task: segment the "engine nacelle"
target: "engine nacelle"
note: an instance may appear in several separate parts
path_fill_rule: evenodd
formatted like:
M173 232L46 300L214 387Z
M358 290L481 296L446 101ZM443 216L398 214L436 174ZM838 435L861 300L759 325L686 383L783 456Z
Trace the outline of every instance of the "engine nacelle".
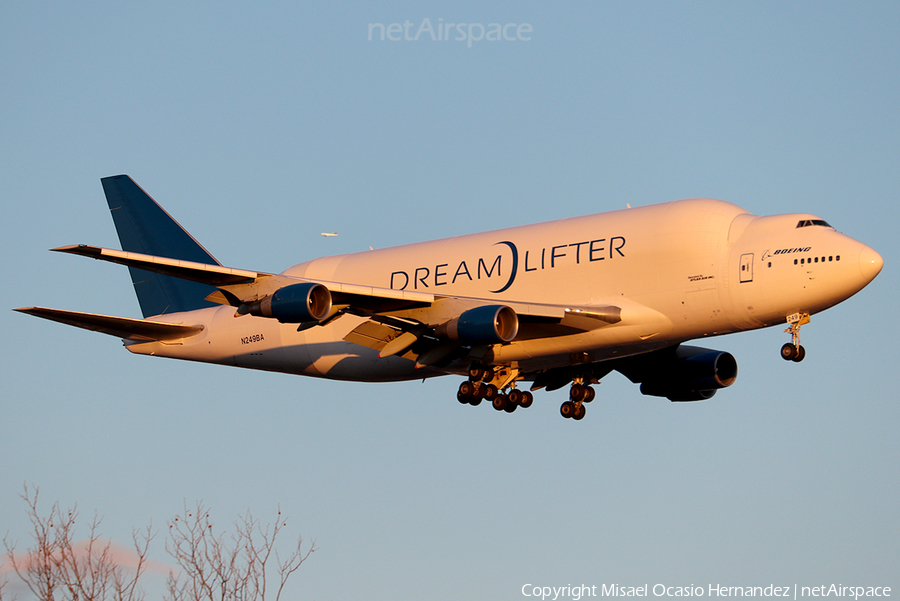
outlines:
M652 375L644 379L641 385L641 392L646 395L662 396L676 402L706 400L712 397L718 389L730 386L737 378L737 362L730 353L689 346L679 346L672 358L657 365Z
M459 316L436 328L436 333L441 336L469 344L491 344L509 342L515 338L518 332L518 317L513 309L504 305L488 305L467 310Z
M317 322L323 320L330 314L332 306L332 298L329 290L321 284L309 282L290 285L278 290L273 294L250 305L248 312L252 315L264 317L274 318L283 323L296 323Z

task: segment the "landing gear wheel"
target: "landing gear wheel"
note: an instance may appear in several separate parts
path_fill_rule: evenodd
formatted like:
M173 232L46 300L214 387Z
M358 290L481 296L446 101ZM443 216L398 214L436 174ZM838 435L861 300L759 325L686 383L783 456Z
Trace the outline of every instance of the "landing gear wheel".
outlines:
M503 411L508 409L506 408L510 405L508 395L501 394L496 394L492 399L492 405L496 411Z
M795 362L801 362L805 358L806 354L805 348L801 345L796 347L796 355L791 359Z
M560 412L563 418L569 418L573 417L576 411L575 403L571 401L566 401L561 405Z
M507 395L497 395L500 396L507 396L507 401L506 406L502 409L508 413L512 413L518 408L518 404L512 402Z
M464 381L460 384L457 396L459 402L463 404L468 404L472 402L477 395L477 390L475 385L469 381Z
M529 391L522 391L522 398L519 403L523 408L528 408L533 404L534 398L533 394Z
M596 391L593 387L589 386L585 386L585 395L581 402L588 403L595 399Z
M577 403L583 401L586 394L586 386L579 384L573 384L570 390L570 401Z
M512 389L508 395L510 403L517 406L522 404L523 397L523 393L517 389Z
M483 390L482 395L485 400L493 401L494 398L498 396L499 392L498 388L491 384L483 386Z
M781 355L784 360L788 361L792 361L799 354L798 347L791 343L785 343L781 348Z
M577 404L575 412L572 418L576 420L580 420L583 419L586 413L586 407L582 404Z
M468 371L469 380L473 382L490 382L494 377L495 373L493 368L482 366L477 364L473 364Z

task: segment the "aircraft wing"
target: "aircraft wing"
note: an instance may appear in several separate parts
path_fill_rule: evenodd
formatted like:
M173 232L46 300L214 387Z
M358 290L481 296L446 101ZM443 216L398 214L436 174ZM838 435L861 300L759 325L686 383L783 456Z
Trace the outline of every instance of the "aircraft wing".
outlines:
M58 310L40 307L27 307L14 310L24 313L65 324L118 337L123 339L139 341L163 341L184 338L199 333L205 328L201 325L185 325L157 322L144 319L134 319L79 312Z
M207 298L212 301L235 306L252 303L288 285L313 280L175 259L80 244L54 248L53 251L83 256L215 286L220 289ZM472 298L446 297L422 292L392 289L323 280L314 280L328 288L336 305L352 307L353 311L382 313L433 307L438 300L446 307L441 313L448 313L447 319L453 317L453 313L496 301ZM618 321L617 312L604 307L601 314L591 309L575 309L562 306L519 302L504 302L520 315L553 320L560 320L567 316L581 315L603 320L608 323Z
M85 245L71 245L52 249L53 251L89 257L214 286L220 289L208 297L209 301L237 306L254 302L288 285L312 280L275 274L245 270L124 251ZM430 305L435 297L431 294L350 284L346 283L317 281L325 285L335 297L336 304L352 304L367 310L379 311Z
M349 333L344 339L379 351L382 356L402 354L416 343L419 351L409 356L424 364L435 364L468 343L458 337L458 321L463 315L475 310L495 308L499 311L514 312L515 330L507 341L562 336L596 329L622 322L622 303L585 307L529 303L503 300L436 295L422 292L382 288L342 282L335 282L259 272L85 245L72 245L51 249L57 252L80 255L209 285L217 288L206 300L238 308L238 314L260 315L259 303L288 287L300 284L325 286L329 295L330 311L299 326L304 329L327 323L345 313L368 317L371 321ZM162 340L161 336L176 338L186 335L180 326L167 329L169 324L43 309L22 310L42 317L131 339ZM488 327L503 316L497 313L491 316L479 314L480 327Z
M368 315L369 319L344 336L344 340L379 351L379 357L399 355L416 362L418 366L434 366L451 359L465 346L491 345L501 340L468 341L457 338L448 338L446 324L458 321L469 311L481 307L489 309L512 309L516 314L517 329L514 337L516 341L571 335L619 323L622 319L620 307L609 305L581 308L511 302L500 303L486 299L450 297L438 297L427 310L398 311L387 315L380 314ZM425 324L439 324L430 328Z
M54 248L52 251L78 255L120 264L216 286L252 282L261 275L256 272L236 269L220 266L155 256L85 245L81 244Z

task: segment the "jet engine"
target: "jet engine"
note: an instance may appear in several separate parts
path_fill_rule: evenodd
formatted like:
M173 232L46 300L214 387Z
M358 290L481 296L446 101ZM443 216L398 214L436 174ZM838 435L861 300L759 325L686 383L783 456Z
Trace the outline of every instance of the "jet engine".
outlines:
M706 400L712 397L718 389L730 386L737 378L737 362L730 353L702 348L682 345L674 349L659 352L655 358L643 364L639 374L632 369L620 370L633 381L641 383L641 392L646 395L661 396L677 402Z
M515 338L518 332L518 317L513 309L504 305L488 305L471 309L464 312L459 316L437 327L436 332L438 336L445 337L467 344L491 344L509 342Z
M330 291L323 285L316 283L309 282L290 285L278 290L273 294L249 305L248 310L249 314L264 317L274 318L283 323L298 323L317 322L323 320L331 313L332 299Z

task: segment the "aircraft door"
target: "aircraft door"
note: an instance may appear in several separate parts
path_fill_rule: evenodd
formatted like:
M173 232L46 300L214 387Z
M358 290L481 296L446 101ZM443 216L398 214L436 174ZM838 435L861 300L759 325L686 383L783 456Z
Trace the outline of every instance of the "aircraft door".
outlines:
M740 283L753 282L753 264L754 254L750 253L741 255L740 266Z

